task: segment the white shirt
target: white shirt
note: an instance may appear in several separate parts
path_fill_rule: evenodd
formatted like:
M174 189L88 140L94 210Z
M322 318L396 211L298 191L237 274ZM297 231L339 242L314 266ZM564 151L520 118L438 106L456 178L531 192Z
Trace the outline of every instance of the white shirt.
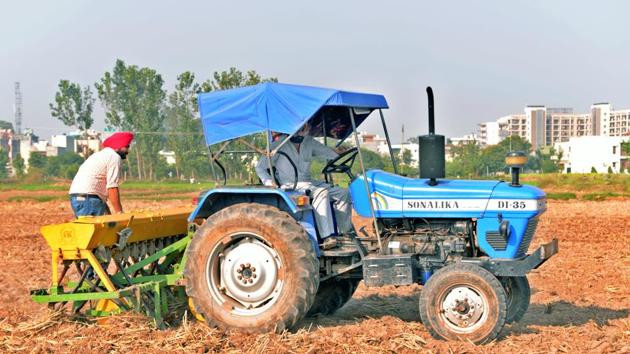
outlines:
M80 167L72 182L69 192L69 194L96 194L105 202L108 196L107 189L119 186L120 178L120 171L122 163L122 159L115 150L108 147L100 151L91 155Z
M289 142L286 143L278 150L288 155L297 168L298 182L312 182L312 178L310 169L312 159L316 157L323 157L330 160L338 156L336 152L332 149L319 142L310 136L305 136L303 141L300 145L300 150L298 151L293 143ZM281 185L292 185L295 179L294 171L292 166L285 156L277 153L272 157L273 166L276 168L276 174ZM267 157L263 157L259 161L256 167L256 172L264 184L268 185L272 182L272 177L268 171L269 166ZM272 150L280 144L280 142L274 142L271 147Z

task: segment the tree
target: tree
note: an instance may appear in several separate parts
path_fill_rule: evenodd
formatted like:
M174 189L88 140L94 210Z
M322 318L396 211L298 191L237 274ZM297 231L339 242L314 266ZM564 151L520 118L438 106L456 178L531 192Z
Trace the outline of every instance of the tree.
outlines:
M44 176L48 177L52 177L70 179L74 177L80 166L84 160L80 155L73 153L67 153L61 155L47 158L45 167L44 168Z
M466 177L479 175L481 170L480 161L481 163L481 150L476 141L472 141L457 145L453 145L451 148L451 153L454 159L446 164L446 175L458 177L466 176Z
M16 175L16 177L21 178L25 175L25 163L23 158L19 155L18 155L13 159L13 163L12 165Z
M209 92L215 90L222 90L254 85L264 82L278 82L277 78L267 78L263 79L255 70L249 70L245 75L239 70L232 66L228 71L214 72L213 79L206 80L206 81L200 85L201 92Z
M68 80L61 80L58 85L58 90L55 95L55 102L49 104L52 116L58 119L67 126L76 126L79 130L84 131L90 128L94 122L92 117L93 105L95 100L89 86L87 86L83 90L79 84L69 82Z
M528 154L531 150L531 144L523 138L519 136L512 136L507 139L505 139L496 145L488 146L481 151L480 164L481 173L489 172L494 173L507 170L507 167L505 163L505 158L508 152L513 151L522 151ZM527 166L526 167L530 169L537 169L537 160L530 158Z
M5 121L1 120L0 121L0 130L8 129L13 131L13 124L10 122Z
M8 171L7 169L9 161L8 153L2 149L0 149L0 178L7 178L8 176Z
M43 153L37 153L33 152L30 154L29 161L29 170L32 169L41 169L45 167L47 162L47 156Z
M199 85L195 82L195 75L187 70L178 76L174 91L169 95L165 121L168 133L166 136L167 147L175 152L176 163L175 167L175 171L178 178L182 175L191 177L198 168L194 165L198 161L195 157L207 151L204 143L200 121L194 116L197 110L196 99L196 94L200 89Z
M112 72L106 72L99 82L95 84L99 98L105 110L106 117L105 121L108 127L123 130L130 130L136 132L135 144L129 157L130 163L136 166L137 178L155 178L155 169L158 159L158 152L162 145L162 133L164 126L164 101L166 94L162 87L164 79L154 70L146 67L142 68L134 65L126 65L123 60L118 59Z
M412 155L411 150L407 149L403 149L402 155L401 159L403 164L407 166L410 166L412 161Z

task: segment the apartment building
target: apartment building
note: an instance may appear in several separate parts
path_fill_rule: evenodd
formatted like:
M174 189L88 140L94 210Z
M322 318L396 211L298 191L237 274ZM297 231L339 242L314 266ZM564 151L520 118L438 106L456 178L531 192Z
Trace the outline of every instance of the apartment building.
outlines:
M627 110L611 111L609 115L609 123L608 136L630 136L630 109L625 109Z
M513 114L501 117L494 122L487 122L479 125L479 137L482 145L495 145L507 136L519 136L529 141L535 150L547 146L552 146L557 143L566 142L572 137L591 136L630 136L630 110L621 110L615 111L609 103L596 103L591 106L591 113L574 113L572 108L557 108L540 105L529 105L524 108L525 114Z

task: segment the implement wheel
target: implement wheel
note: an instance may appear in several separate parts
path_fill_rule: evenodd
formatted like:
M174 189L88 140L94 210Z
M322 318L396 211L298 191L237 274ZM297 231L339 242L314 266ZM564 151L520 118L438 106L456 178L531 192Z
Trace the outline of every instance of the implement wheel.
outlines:
M186 291L196 313L203 317L208 324L225 329L234 329L250 333L279 332L292 327L307 313L313 303L319 282L319 263L312 243L301 226L288 214L274 207L252 203L243 203L228 207L210 217L196 232L187 250L187 260L185 269Z
M507 301L505 291L499 280L492 273L478 266L469 264L453 264L440 269L430 278L422 290L419 307L422 321L430 333L438 339L470 341L477 344L485 343L495 339L505 324L507 309Z
M506 323L511 323L520 321L526 312L530 303L531 289L528 280L524 275L520 277L501 277L500 280L506 292L507 298L507 314Z
M337 311L350 300L358 285L361 279L338 279L334 278L319 284L320 285L313 305L307 314L307 316L314 316L319 314L326 315L330 315Z

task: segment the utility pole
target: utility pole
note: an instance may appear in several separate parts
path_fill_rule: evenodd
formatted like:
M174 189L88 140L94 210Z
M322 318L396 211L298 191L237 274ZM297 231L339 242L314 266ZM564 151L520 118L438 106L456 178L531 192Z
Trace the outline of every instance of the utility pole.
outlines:
M402 124L402 136L401 147L405 142L405 137L404 124Z
M14 119L15 131L16 135L20 135L22 132L21 128L22 126L22 96L20 88L20 82L15 82L15 91L14 114Z

